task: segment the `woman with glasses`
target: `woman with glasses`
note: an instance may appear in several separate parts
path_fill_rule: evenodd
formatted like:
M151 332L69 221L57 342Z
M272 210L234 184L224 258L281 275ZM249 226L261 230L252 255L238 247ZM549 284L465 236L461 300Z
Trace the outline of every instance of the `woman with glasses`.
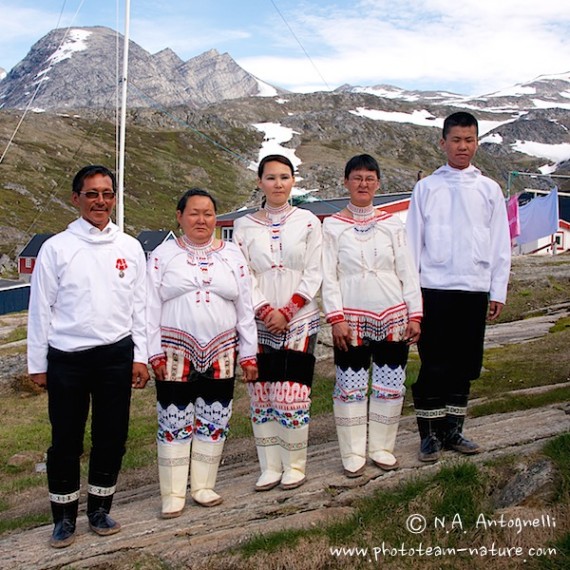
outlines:
M345 166L344 183L350 194L350 201L342 211L323 221L323 280L322 297L327 322L332 325L336 379L333 396L335 420L344 472L347 477L360 477L366 466L367 427L368 431L368 454L374 464L384 470L398 469L399 464L393 453L404 396L405 369L410 345L419 339L422 307L418 276L408 251L404 226L397 217L374 207L373 199L380 186L380 171L377 161L371 155L363 154L351 158ZM371 388L369 391L369 372L372 364Z
M231 415L237 353L246 382L257 379L256 349L257 335L251 299L251 282L246 262L237 246L214 237L216 218L216 201L207 191L195 188L187 191L179 200L176 215L182 234L179 238L165 242L155 249L148 262L148 288L147 327L150 361L156 377L158 425L157 441L159 474L163 518L174 518L181 514L185 504L188 472L190 466L191 497L200 505L209 507L221 504L222 499L214 490L220 461Z
M279 485L284 489L295 489L305 482L310 399L315 359L313 355L319 326L319 311L315 297L321 285L321 223L310 211L290 206L288 201L295 181L293 165L289 159L281 155L269 155L261 160L258 170L258 185L264 196L264 206L256 212L236 220L234 227L234 238L248 261L253 277L253 304L256 312L259 341L258 353L259 379L247 385L251 400L251 419L262 474L255 485L256 491L267 491Z

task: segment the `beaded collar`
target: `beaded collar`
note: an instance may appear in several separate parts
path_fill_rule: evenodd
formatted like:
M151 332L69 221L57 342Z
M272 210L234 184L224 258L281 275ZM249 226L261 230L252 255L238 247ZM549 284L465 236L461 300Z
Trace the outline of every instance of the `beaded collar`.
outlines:
M375 216L375 210L373 205L371 204L368 206L363 207L359 207L349 202L346 207L348 211L352 214L353 218L357 223L360 222L360 223L368 221Z
M267 218L273 222L275 221L282 220L286 213L291 209L291 205L287 202L281 206L276 208L270 206L266 204L263 208L265 212Z
M186 250L187 258L187 264L198 268L203 287L208 288L212 281L212 275L210 271L212 264L211 255L215 249L213 246L214 240L214 236L207 242L203 244L196 244L189 239L186 235L182 235L177 242ZM200 291L196 291L196 302L199 303L201 298ZM209 303L209 291L206 290L206 295L205 300Z
M191 241L186 235L182 235L181 240L183 247L187 250L193 253L206 253L212 250L212 248L214 241L214 237L213 234L209 241L203 244L197 244Z
M281 231L287 215L292 208L293 207L287 202L278 208L274 208L266 204L263 209L266 215L268 223L268 227L270 234L270 250L272 261L272 269L283 270L283 247Z

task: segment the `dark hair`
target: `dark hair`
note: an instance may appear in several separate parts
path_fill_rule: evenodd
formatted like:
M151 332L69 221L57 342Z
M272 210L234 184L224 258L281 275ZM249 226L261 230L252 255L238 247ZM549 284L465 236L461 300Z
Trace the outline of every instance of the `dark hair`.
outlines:
M83 187L85 179L98 174L109 177L111 179L113 192L116 192L116 179L114 173L106 167L101 165L89 165L80 169L75 176L72 183L72 191L79 194Z
M186 206L189 199L195 196L200 196L205 197L210 199L214 207L214 212L217 212L217 203L214 197L208 192L200 188L191 188L184 193L179 200L177 206L177 211L184 212Z
M476 132L478 137L478 122L476 118L470 113L461 111L462 112L457 112L450 115L444 121L442 137L445 139L451 128L456 126L463 127L468 127L475 126Z
M260 162L258 168L258 178L262 178L263 173L265 166L268 162L278 162L289 167L291 171L292 176L294 176L294 167L291 161L286 157L282 155L276 154L272 154L264 157Z
M352 157L346 164L344 174L345 179L348 179L349 175L354 170L365 170L374 171L380 180L380 168L378 163L375 158L368 154L363 154Z

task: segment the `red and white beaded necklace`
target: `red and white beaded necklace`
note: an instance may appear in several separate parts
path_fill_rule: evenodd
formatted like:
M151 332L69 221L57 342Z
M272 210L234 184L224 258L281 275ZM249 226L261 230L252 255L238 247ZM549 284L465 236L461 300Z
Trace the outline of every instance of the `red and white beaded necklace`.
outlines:
M186 235L182 235L179 242L186 251L187 253L187 262L189 265L198 267L203 285L207 287L211 284L212 277L210 273L210 268L212 264L211 255L214 250L213 244L214 242L214 236L207 242L203 244L197 244L191 241Z
M287 202L279 207L275 208L265 204L264 209L270 233L270 249L273 261L272 269L273 268L283 269L283 248L281 236L281 232L282 226L285 222L287 215L292 208L290 204Z
M373 204L363 207L359 207L349 202L346 207L347 209L352 215L354 222L354 228L358 241L368 241L373 235L373 231L375 223L375 209Z

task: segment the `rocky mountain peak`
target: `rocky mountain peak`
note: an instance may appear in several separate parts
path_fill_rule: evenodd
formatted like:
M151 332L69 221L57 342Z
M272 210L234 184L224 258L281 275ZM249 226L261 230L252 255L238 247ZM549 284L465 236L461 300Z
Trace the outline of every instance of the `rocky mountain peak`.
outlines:
M43 109L74 109L90 107L112 107L115 103L115 95L119 82L115 62L122 62L123 37L107 27L54 29L35 44L25 58L0 81L0 108L25 108L34 95L33 107ZM129 107L146 107L157 104L165 106L184 105L194 107L225 100L261 94L262 90L257 79L237 65L230 55L213 49L185 62L171 49L167 48L153 55L131 40L129 47L129 84L133 86L129 91Z

